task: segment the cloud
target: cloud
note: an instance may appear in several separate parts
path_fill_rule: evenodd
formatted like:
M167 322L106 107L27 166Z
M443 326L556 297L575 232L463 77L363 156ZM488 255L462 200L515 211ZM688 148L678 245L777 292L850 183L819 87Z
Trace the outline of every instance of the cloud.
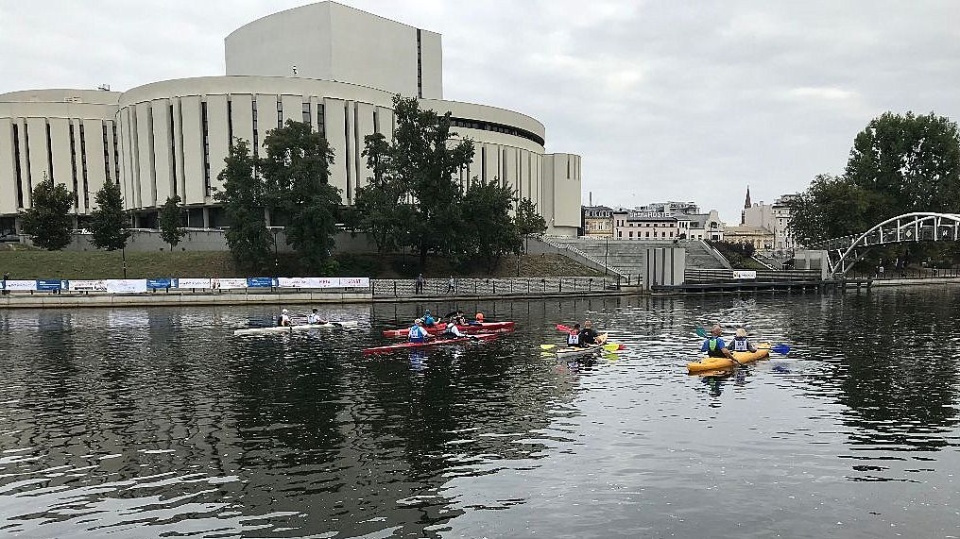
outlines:
M585 4L579 0L445 2L438 0L340 0L346 4L443 35L445 98L503 107L531 115L546 125L548 151L579 153L583 156L584 192L593 190L597 204L638 204L666 200L694 200L731 221L737 220L747 183L755 200L771 201L779 195L804 189L817 173L842 171L854 137L872 118L888 110L930 112L957 118L960 102L955 91L960 78L960 1L934 0L912 3L889 0L774 2L759 0L709 0L694 2L606 0ZM236 27L276 11L301 5L304 0L140 0L134 10L126 0L100 0L96 3L65 0L33 0L29 2L0 2L0 51L0 92L43 87L94 87L105 82L120 90L162 79L223 73L223 38Z

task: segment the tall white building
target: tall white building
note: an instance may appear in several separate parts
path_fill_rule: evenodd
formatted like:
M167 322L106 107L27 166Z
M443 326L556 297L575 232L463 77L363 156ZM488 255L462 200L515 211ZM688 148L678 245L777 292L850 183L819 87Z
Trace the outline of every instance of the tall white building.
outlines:
M789 230L790 213L790 202L799 195L793 194L780 196L772 205L761 202L744 208L742 215L742 225L762 228L773 234L769 248L776 251L787 251L796 247L796 243Z
M269 15L235 30L225 40L226 75L159 81L122 92L75 90L39 90L0 94L0 231L17 226L17 213L31 207L30 191L46 174L76 193L75 212L80 220L94 208L93 196L105 181L120 182L124 200L139 226L155 227L157 210L169 196L179 195L187 208L190 226L216 227L226 225L222 211L212 198L221 185L217 179L234 138L249 140L255 150L262 150L266 133L289 119L308 122L325 136L336 154L329 182L340 189L344 204L353 204L358 188L365 185L370 174L361 155L366 134L382 133L390 140L394 128L393 95L419 98L421 107L452 114L456 132L475 141L475 161L457 178L464 184L472 177L498 181L536 203L552 234L575 235L580 224L581 166L579 155L545 152L545 126L525 114L496 107L442 100L442 36L333 2L321 2Z

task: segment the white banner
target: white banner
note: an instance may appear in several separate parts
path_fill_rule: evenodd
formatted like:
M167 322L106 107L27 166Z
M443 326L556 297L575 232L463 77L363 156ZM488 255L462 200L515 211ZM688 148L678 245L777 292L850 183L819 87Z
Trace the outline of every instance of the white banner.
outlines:
M178 281L177 288L184 289L207 289L211 288L211 278L179 278Z
M336 288L341 286L340 282L341 278L323 278L297 277L295 278L278 278L278 287L283 288L320 289L325 288Z
M248 287L247 278L214 278L212 281L212 288L217 289L243 289ZM180 288L183 288L182 284Z
M364 277L362 278L340 278L340 287L347 288L365 288L369 287L369 277Z
M756 279L757 275L757 271L747 270L734 270L733 273L733 279Z
M136 293L147 293L147 279L109 279L105 281L106 285L106 291L113 294Z
M6 280L6 291L33 291L37 290L37 280Z
M68 290L73 291L102 292L107 292L106 280L68 280Z

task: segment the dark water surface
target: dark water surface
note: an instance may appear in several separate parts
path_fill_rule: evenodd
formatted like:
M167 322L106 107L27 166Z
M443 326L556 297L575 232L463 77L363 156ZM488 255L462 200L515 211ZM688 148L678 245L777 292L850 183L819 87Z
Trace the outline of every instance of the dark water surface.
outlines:
M662 299L640 298L467 304L493 318L518 320L518 331L490 343L368 359L358 349L381 341L380 329L413 317L415 306L333 307L330 317L360 320L359 330L234 338L231 330L271 316L268 307L0 312L0 535L31 537L776 537L960 537L960 367L960 287L872 291L868 294ZM748 324L753 334L793 346L793 352L722 378L688 377L685 367L699 344L693 329L717 320ZM591 316L629 349L587 367L542 357L539 344L561 340L553 325ZM420 305L445 311L453 305Z

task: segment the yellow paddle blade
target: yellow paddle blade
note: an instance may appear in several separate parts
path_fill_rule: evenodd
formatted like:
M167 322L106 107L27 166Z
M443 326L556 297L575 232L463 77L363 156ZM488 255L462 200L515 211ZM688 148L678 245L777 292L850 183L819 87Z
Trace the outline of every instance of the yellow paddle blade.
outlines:
M540 347L543 350L550 350L557 347L557 345L553 344L541 344Z
M608 343L603 345L603 349L607 351L616 351L620 350L621 345L618 343Z

